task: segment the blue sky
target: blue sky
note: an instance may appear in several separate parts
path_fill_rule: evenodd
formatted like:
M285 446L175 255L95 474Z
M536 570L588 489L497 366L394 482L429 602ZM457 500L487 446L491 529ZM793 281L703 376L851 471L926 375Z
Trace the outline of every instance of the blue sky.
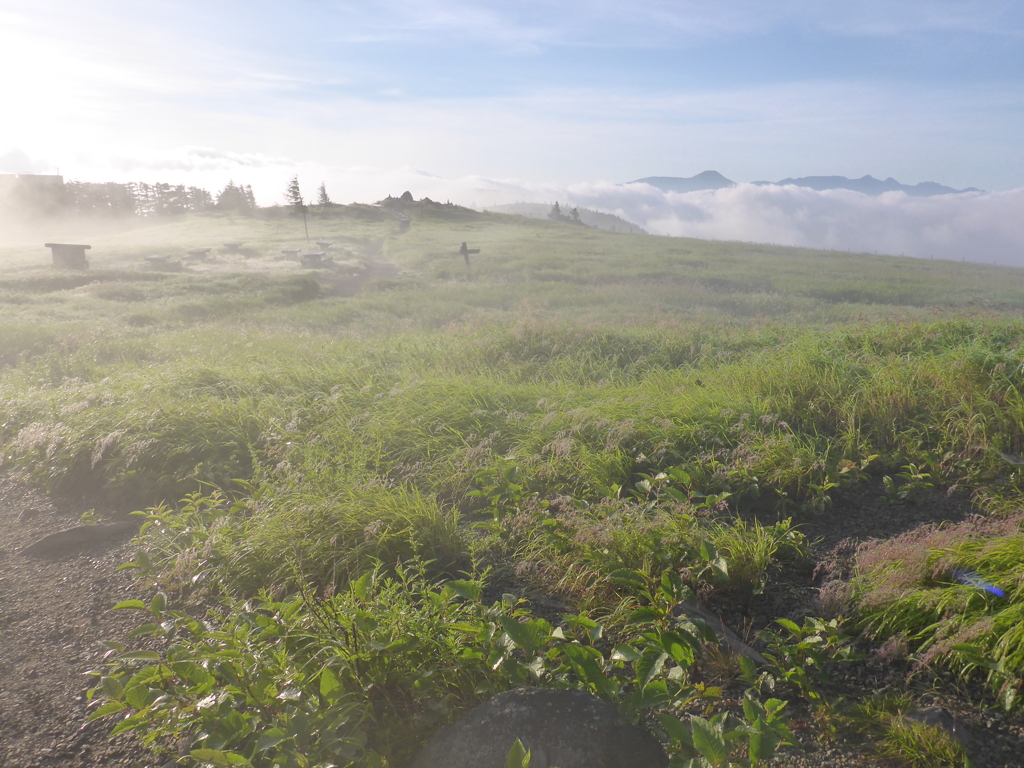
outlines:
M272 2L249 0L0 0L0 172L60 173L70 180L187 183L217 192L230 180L251 185L260 204L281 203L288 178L297 173L308 197L322 180L336 202L368 202L405 191L469 205L558 200L617 213L657 233L1024 264L1024 3L1014 0L691 0L466 2L462 0ZM737 189L681 196L623 182L651 175L690 176L710 168L740 183L810 175L891 176L907 184L927 181L986 190L986 194L922 200L895 193L872 200L856 194L742 185Z
M735 0L655 2L333 2L53 0L0 1L3 76L0 97L10 118L0 124L0 156L58 169L69 178L183 179L190 170L208 184L216 173L271 180L268 168L409 168L449 177L473 175L547 183L629 180L648 175L691 175L711 167L740 182L817 174L892 176L909 183L926 180L996 190L1024 187L1024 5L1004 0L849 0Z

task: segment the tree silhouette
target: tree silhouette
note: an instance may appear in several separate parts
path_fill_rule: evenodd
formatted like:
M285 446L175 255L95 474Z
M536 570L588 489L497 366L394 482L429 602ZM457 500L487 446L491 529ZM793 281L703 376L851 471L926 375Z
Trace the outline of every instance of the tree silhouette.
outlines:
M297 175L294 175L290 181L286 189L286 199L289 205L295 208L297 212L302 214L304 224L304 228L308 244L310 240L308 232L307 216L308 208L305 204L301 193Z
M318 194L317 205L323 206L331 203L325 186L325 182L322 182L318 190Z
M218 209L236 213L249 213L252 209L249 199L244 188L234 184L233 180L230 180L225 188L218 194L216 205Z

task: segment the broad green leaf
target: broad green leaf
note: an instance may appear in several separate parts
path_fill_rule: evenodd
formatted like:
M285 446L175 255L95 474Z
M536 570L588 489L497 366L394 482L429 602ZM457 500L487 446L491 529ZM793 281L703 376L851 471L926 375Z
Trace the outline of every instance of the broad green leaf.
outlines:
M149 608L154 615L159 615L166 609L166 595L162 592L158 592L152 596Z
M124 689L122 684L117 678L109 676L102 677L100 687L104 695L107 698L114 701L120 701Z
M668 569L663 572L661 579L661 592L672 602L678 602L685 589L685 587L678 572L673 569Z
M123 704L118 701L111 701L104 704L91 712L88 718L89 722L93 721L124 710L125 708Z
M132 609L148 611L149 607L141 600L135 599L122 601L113 606L112 610Z
M158 689L150 688L141 685L126 689L122 700L133 709L140 710L147 708L163 693Z
M642 607L636 609L630 613L626 620L626 624L651 623L658 621L663 616L662 612L652 607Z
M722 736L717 728L703 718L693 715L690 721L694 747L707 761L717 768L725 765L728 757L728 749Z
M509 752L507 758L507 768L528 768L531 757L530 751L526 750L520 739L516 739Z
M371 585L372 585L373 578L372 573L368 572L363 574L360 578L350 583L350 590L355 597L361 601L366 601L368 598Z
M604 695L617 695L619 687L618 682L606 675L603 665L603 657L600 651L592 647L572 643L562 646L562 650L578 676L587 684L592 686Z
M614 648L610 657L614 661L620 661L633 662L640 658L641 654L636 648L628 644L620 644Z
M656 676L660 673L667 659L669 658L667 653L657 648L651 647L647 647L642 651L640 659L636 664L637 683L639 687L643 688Z
M220 768L228 768L232 766L251 766L251 763L242 755L232 752L220 750L208 749L197 749L190 752L190 756L197 760L211 764Z
M647 584L647 578L642 572L629 569L621 569L612 572L607 578L617 585L630 587L638 590L646 588Z
M284 728L276 727L262 733L256 744L256 752L262 752L276 746L282 741L289 737Z
M546 644L551 632L551 625L543 619L538 619L522 622L510 617L500 617L499 621L504 631L516 646L528 652L538 651Z
M658 721L673 742L688 748L693 748L693 742L690 729L678 717L668 714L657 714Z
M695 662L695 652L690 641L694 638L688 638L681 633L667 632L661 633L660 642L663 650L668 653L671 657L678 665L689 667Z
M801 634L801 630L799 626L791 620L783 618L778 618L774 621L787 630L795 636L799 636Z
M463 580L452 580L444 585L457 595L472 602L479 602L482 598L482 588L479 582Z
M636 702L638 708L645 709L650 709L666 703L672 698L668 691L667 683L663 680L655 680L644 686Z
M751 679L755 677L757 673L757 669L755 664L752 659L745 655L740 657L740 665L743 675Z
M336 676L330 668L324 667L321 671L319 684L320 694L326 698L330 698L332 693L341 686Z
M421 644L421 640L416 636L409 634L405 634L383 648L384 653L404 653L413 650Z

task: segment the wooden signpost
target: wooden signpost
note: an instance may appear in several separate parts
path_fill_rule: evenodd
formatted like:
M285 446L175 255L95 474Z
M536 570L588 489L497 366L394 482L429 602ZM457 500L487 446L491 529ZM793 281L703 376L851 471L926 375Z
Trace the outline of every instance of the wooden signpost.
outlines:
M464 258L466 266L469 268L470 264L469 255L476 254L480 253L480 249L469 249L466 242L462 242L461 247L459 251Z

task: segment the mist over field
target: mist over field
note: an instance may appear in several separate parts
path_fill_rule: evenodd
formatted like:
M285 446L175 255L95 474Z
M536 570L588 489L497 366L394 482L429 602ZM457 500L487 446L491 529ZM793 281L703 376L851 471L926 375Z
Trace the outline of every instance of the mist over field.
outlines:
M602 181L559 184L480 176L444 177L411 167L384 169L365 167L335 168L306 164L298 173L311 191L321 178L337 202L371 202L409 190L416 199L426 197L476 208L521 202L570 204L617 215L655 235L769 243L795 246L1024 266L1024 189L915 197L899 191L873 196L847 190L815 190L805 187L741 183L729 188L684 193L668 192L646 184ZM228 166L236 178L250 179L260 205L277 204L290 172L272 158L238 158L209 152L179 159L194 169L195 177L219 180Z

